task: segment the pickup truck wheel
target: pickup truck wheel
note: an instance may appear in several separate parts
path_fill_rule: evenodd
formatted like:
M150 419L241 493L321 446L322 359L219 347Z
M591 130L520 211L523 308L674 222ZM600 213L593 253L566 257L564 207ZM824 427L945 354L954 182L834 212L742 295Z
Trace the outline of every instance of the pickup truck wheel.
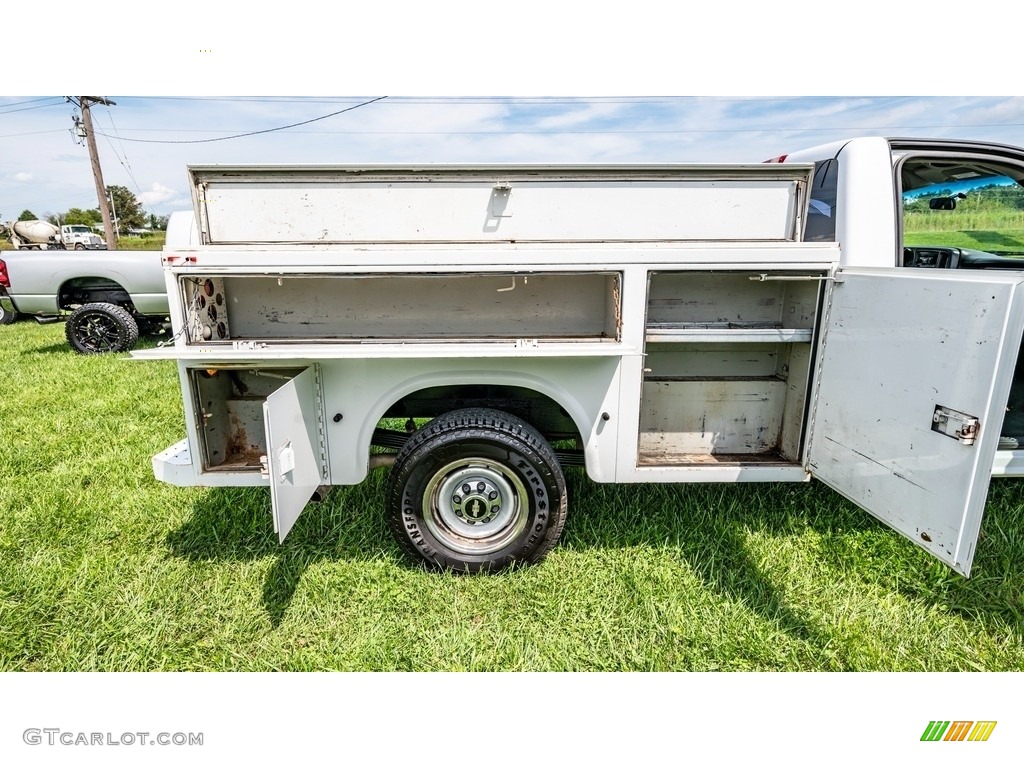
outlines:
M564 475L551 447L533 427L512 415L497 410L475 408L458 410L438 417L410 437L398 455L387 485L387 509L392 532L404 551L435 569L467 572L494 571L541 561L559 539L566 518L567 496Z
M19 313L15 311L7 311L0 303L0 325L8 325L13 323L19 318Z
M108 303L89 303L73 311L66 322L65 331L67 339L73 349L82 354L90 354L127 351L133 348L139 337L138 326L133 316L124 308Z

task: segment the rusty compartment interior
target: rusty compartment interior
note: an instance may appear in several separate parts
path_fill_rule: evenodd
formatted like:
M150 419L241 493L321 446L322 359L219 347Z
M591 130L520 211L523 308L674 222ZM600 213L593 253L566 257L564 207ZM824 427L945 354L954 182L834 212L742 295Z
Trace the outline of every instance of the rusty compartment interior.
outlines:
M197 422L203 451L202 464L203 471L261 471L261 457L267 453L266 434L263 407L266 398L285 382L302 372L304 368L285 368L259 371L246 369L220 368L207 370L199 369L190 371L197 400L196 405Z

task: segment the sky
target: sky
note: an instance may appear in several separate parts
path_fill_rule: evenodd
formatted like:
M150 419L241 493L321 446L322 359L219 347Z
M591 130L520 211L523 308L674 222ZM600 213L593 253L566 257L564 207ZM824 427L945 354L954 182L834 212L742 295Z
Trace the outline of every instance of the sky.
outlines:
M850 8L797 0L743 6L632 0L628 5L597 0L519 0L513 5L464 0L327 4L301 0L240 12L240 6L183 0L165 7L110 0L102 17L82 27L73 44L42 46L34 34L7 34L0 80L0 221L15 218L26 208L39 216L98 205L86 147L72 136L74 108L64 94L98 94L116 103L92 108L105 184L126 186L157 216L190 207L187 164L684 163L756 162L814 145L861 135L952 137L1024 145L1024 96L1016 96L1017 46L1000 44L991 24L1004 11L992 0L974 0L969 15L953 0L933 0L927 13L915 14L912 30L890 20L889 6L881 0L862 0ZM7 30L43 30L36 9L19 6L4 12ZM947 41L956 53L934 60L913 53Z
M100 95L116 103L92 109L104 183L127 186L149 212L162 215L189 207L187 164L686 163L758 162L816 144L859 135L901 135L970 138L1024 145L1024 96L1016 96L1016 47L993 40L991 18L1003 11L992 0L976 0L969 15L951 0L932 0L929 13L914 14L912 31L891 22L883 0L860 0L854 9L797 0L743 6L633 0L627 5L599 0L519 0L513 5L457 0L330 5L303 0L251 9L186 0L152 8L123 0L105 2L102 22L81 27L80 45L40 45L34 35L6 35L0 85L0 220L15 218L27 208L39 216L98 205L87 150L73 135L74 106L62 94ZM5 13L7 30L42 30L35 8L19 6ZM949 41L956 53L937 60L908 54L937 40Z
M860 135L954 137L1024 145L1024 97L792 96L622 96L548 97L355 95L351 96L125 96L109 93L113 106L94 105L92 113L105 184L124 185L142 201L147 212L162 215L191 206L186 173L187 164L241 164L606 163L708 163L757 162L798 149ZM27 95L0 98L0 219L13 219L27 208L39 216L98 205L86 146L73 135L73 117L80 111L62 96Z

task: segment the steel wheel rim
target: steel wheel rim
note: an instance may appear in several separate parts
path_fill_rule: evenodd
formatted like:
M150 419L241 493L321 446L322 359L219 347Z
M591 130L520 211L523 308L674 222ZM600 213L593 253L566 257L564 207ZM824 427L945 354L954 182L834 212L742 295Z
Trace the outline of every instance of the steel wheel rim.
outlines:
M424 521L429 531L447 547L462 554L485 555L500 550L522 533L527 523L526 488L518 476L508 470L503 464L481 457L459 459L438 469L426 484L423 496Z
M110 351L115 349L120 335L120 330L116 322L102 313L88 313L76 319L75 330L83 346L92 351Z

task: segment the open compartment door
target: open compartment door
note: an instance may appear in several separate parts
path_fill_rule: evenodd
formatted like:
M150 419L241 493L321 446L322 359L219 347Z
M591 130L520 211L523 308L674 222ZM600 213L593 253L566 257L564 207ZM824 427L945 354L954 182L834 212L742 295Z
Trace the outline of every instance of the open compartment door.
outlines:
M839 272L826 304L805 467L818 478L967 577L971 566L1022 331L1022 275L992 272L940 273L890 269L847 269Z
M279 534L279 539L282 543L315 491L324 481L319 435L322 427L323 417L317 396L318 380L315 367L310 367L286 383L267 397L263 405L267 446L267 466L269 473L275 531Z

